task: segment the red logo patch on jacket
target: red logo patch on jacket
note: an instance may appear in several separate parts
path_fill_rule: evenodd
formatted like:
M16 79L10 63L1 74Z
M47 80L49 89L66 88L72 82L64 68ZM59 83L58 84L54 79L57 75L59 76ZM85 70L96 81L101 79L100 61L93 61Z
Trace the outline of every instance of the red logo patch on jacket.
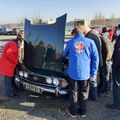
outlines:
M82 42L77 42L75 45L76 51L78 52L82 52L84 49L84 43Z

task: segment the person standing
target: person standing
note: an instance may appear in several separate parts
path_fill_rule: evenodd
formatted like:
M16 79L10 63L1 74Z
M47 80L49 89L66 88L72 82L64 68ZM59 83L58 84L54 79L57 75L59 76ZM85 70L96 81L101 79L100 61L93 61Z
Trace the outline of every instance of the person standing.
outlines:
M113 40L114 30L115 29L111 28L108 30L109 35L109 39L112 43Z
M106 105L107 107L111 109L118 110L120 111L120 35L119 35L116 42L114 49L113 55L112 58L113 62L112 67L112 72L113 86L113 103L111 104Z
M18 33L17 38L18 39L22 40L21 41L20 45L19 43L18 55L18 59L20 63L23 63L24 55L24 43L23 30L22 30Z
M120 24L118 24L116 31L116 36L118 37L120 34Z
M18 37L14 40L12 40L5 44L4 48L3 46L2 54L0 58L0 75L2 75L2 77L0 77L0 80L4 81L5 95L5 96L9 97L16 96L16 95L12 86L12 78L14 74L14 70L16 66L18 63L18 47L21 43L21 39L18 39Z
M101 40L99 36L98 37L98 33L94 32L94 30L93 30L87 26L83 25L79 25L81 26L77 26L83 29L84 31L85 38L86 37L92 40L93 40L97 48L99 57L99 71L103 65L102 53L101 52L102 47L101 44ZM95 80L94 78L94 83L91 83L90 86L90 98L95 101L99 100L98 99L98 93L97 80L97 76Z
M102 53L103 63L103 67L101 69L100 80L99 87L99 91L100 95L108 95L109 87L110 89L110 75L112 62L111 61L112 55L112 51L111 42L109 38L109 34L106 27L103 27L102 30L101 42L102 44Z
M67 71L69 78L69 85L70 89L69 94L70 107L65 111L72 117L76 117L78 111L82 118L86 116L87 108L87 100L89 92L89 79L91 80L95 79L97 73L99 61L98 52L95 44L91 39L85 38L83 34L83 30L79 28L75 28L72 33L74 36L72 39L67 42L67 45L64 52L63 53L63 60L66 56L70 56L69 57L68 71Z

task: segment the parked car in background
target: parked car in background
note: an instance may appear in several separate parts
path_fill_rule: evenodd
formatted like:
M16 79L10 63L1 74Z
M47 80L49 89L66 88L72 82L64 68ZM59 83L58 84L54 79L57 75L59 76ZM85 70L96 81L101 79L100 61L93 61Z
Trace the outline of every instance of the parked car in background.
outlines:
M21 28L13 28L12 31L12 35L17 35L21 30Z
M12 35L12 30L10 30L6 32L8 33L5 35Z
M6 35L12 35L12 29L10 28L6 28Z
M5 35L6 33L6 28L4 27L0 27L0 35Z

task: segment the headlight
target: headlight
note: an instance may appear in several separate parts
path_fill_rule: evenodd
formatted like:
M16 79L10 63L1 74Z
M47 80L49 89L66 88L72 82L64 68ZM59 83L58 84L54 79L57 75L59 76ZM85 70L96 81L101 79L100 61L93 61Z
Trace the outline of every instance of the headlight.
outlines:
M19 74L22 78L24 75L22 71L19 71Z
M15 79L15 83L16 81L19 82L20 82L20 78L16 77Z
M27 78L28 78L28 73L26 72L24 72L24 77Z
M46 82L49 84L52 84L52 79L50 78L46 78Z
M61 87L64 88L68 86L68 81L66 80L61 80Z
M53 78L53 84L57 86L58 84L59 86L59 80L55 78Z

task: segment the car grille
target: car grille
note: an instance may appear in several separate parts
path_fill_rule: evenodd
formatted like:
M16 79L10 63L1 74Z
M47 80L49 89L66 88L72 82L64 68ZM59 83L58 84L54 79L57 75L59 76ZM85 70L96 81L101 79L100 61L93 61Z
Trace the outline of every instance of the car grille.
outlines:
M46 82L46 78L41 76L37 76L29 74L29 78L30 80L36 82L34 83L39 83L44 85L48 85L52 87L54 87L54 85L53 84L49 84Z

